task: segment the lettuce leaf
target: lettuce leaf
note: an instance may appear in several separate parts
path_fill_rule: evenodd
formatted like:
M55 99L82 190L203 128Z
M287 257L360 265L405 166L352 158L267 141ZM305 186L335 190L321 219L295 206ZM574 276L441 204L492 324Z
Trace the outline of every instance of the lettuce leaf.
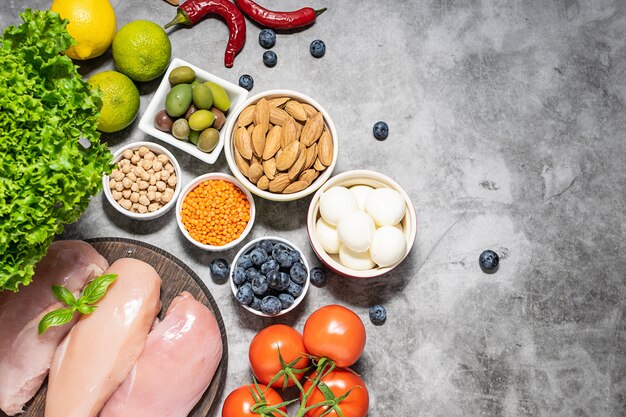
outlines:
M100 142L100 135L97 131L97 121L102 103L98 92L83 80L70 58L60 54L75 42L65 28L68 22L55 13L48 11L34 11L27 9L20 15L24 22L20 25L8 27L0 40L0 290L18 291L20 285L31 283L35 265L45 254L55 235L61 232L66 224L76 221L88 206L90 198L101 190L103 173L109 173L112 156L106 145Z

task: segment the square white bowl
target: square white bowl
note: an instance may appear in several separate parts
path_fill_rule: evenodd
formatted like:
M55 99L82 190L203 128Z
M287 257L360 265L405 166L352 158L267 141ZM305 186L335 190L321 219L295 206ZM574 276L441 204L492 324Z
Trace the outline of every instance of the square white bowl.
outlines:
M171 62L160 84L142 117L139 122L139 129L143 132L170 144L182 150L207 163L212 164L216 161L224 145L225 135L225 128L220 129L220 137L217 145L214 150L209 153L202 152L195 145L190 142L177 139L169 133L156 129L154 125L154 118L159 111L165 109L165 102L166 96L172 87L169 81L169 74L174 69L183 66L187 66L191 68L195 71L197 80L202 82L210 81L222 86L229 96L231 105L226 118L226 124L231 118L236 117L236 111L243 103L248 95L248 91L238 86L220 78L202 69L179 58L174 58Z

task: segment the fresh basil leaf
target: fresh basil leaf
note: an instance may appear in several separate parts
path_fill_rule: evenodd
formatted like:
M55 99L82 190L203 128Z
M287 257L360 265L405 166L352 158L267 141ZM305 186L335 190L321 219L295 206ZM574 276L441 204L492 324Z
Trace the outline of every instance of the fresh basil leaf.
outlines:
M66 288L62 286L56 285L52 285L52 292L55 298L61 302L69 306L74 306L76 303L76 299L72 293Z
M76 310L82 314L90 314L97 309L97 306L88 305L84 304L81 304L76 307Z
M77 304L93 304L99 301L105 294L110 284L112 284L117 279L117 274L107 274L96 278L86 286L81 297L80 297Z
M64 308L55 310L48 313L43 317L38 326L38 331L39 335L43 334L48 328L63 325L71 321L73 317L74 311L72 308Z

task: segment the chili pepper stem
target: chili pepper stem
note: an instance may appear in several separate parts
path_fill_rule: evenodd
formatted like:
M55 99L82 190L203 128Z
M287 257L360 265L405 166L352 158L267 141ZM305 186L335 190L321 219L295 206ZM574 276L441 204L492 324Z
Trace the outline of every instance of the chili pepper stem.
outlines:
M327 10L327 8L324 8L316 10L315 11L316 16L319 16L320 15Z
M176 15L174 19L165 25L164 26L165 30L166 29L177 24L183 24L188 25L191 23L184 11L180 10L178 10Z

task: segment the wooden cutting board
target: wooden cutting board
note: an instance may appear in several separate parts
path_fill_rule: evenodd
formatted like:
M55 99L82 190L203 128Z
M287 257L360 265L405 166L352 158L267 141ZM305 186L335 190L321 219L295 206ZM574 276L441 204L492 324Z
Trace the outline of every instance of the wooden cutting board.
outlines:
M227 369L227 355L228 351L227 338L224 323L218 307L209 290L197 275L179 259L168 253L156 247L136 240L121 238L98 238L87 240L97 251L105 257L110 264L121 258L129 257L145 261L156 269L162 279L161 298L162 308L158 318L163 319L164 314L173 299L183 291L188 291L199 301L208 307L216 317L221 332L223 347L223 357L212 381L199 402L189 415L189 417L204 417L215 414L218 399L224 386ZM26 406L26 412L19 416L28 417L43 417L47 384L47 380L33 399ZM8 417L4 413L0 411L0 417Z

